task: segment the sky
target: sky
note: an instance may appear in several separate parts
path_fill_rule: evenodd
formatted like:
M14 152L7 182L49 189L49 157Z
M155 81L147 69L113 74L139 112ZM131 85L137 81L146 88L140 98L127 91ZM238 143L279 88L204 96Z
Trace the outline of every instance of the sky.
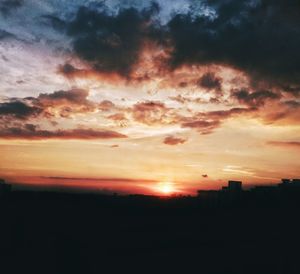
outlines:
M162 1L98 0L0 0L0 149L1 155L0 176L15 185L50 187L70 187L93 191L152 194L193 194L198 189L215 189L225 184L228 179L242 180L245 186L276 183L282 178L295 178L300 176L300 2L296 0L166 0Z

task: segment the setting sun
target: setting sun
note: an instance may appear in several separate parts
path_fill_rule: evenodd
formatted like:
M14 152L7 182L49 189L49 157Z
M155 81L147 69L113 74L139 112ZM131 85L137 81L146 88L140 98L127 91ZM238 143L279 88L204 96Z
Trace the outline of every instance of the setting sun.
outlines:
M173 183L169 182L162 182L158 184L156 188L157 191L164 195L169 195L175 192L175 189Z

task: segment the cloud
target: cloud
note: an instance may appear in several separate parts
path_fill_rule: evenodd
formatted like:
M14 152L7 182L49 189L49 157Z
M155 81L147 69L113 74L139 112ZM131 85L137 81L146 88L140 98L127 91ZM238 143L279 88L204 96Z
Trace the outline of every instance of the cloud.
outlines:
M115 72L125 77L129 76L134 66L137 62L144 43L146 39L158 40L160 36L159 29L155 27L152 17L158 10L158 5L154 4L150 7L140 11L135 8L122 8L115 14L110 14L104 9L92 9L85 7L80 7L76 15L75 19L68 24L67 31L68 35L73 38L73 49L75 54L90 65L92 69L98 72L111 73ZM63 69L68 73L74 73L74 70L69 66Z
M85 62L86 63L82 64L81 68L75 67L75 65L68 63L62 64L64 65L59 65L58 68L57 72L67 78L71 80L73 80L77 78L82 79L89 79L114 84L112 85L119 84L126 84L130 81L131 82L133 82L133 80L137 80L137 78L132 76L132 75L124 77L124 76L115 71L101 71L97 70L87 63Z
M192 115L188 116L175 109L167 107L165 104L159 101L146 101L144 102L140 102L125 110L124 110L134 121L145 124L149 126L166 125L179 125L184 128L189 128L194 129L203 134L209 134L221 126L224 121L231 118L239 116L252 116L257 115L258 109L254 107L240 108L239 107L223 110L201 112L187 111ZM117 121L121 121L125 117L123 113L118 113L107 118ZM183 103L190 102L189 98L188 100L183 99ZM170 98L176 100L178 98ZM195 103L197 101L191 100ZM183 98L179 97L178 100Z
M219 119L221 120L233 117L234 116L241 115L245 115L253 113L257 111L257 108L253 107L248 107L250 108L233 108L225 110L221 110L204 112L200 112L196 115L199 117L203 117L213 119Z
M92 112L98 108L100 109L104 107L103 101L99 106L95 103L87 99L89 93L87 90L79 89L72 89L67 91L56 91L48 94L42 93L37 97L13 98L8 99L8 102L0 103L0 114L3 116L0 118L8 117L18 119L30 119L38 117L48 117L48 118L57 116L66 118L71 116L72 114Z
M51 176L41 176L41 178L45 178L59 180L72 180L87 181L91 180L94 181L113 182L121 182L125 183L136 182L136 183L143 182L152 183L158 181L146 179L141 179L123 178L118 178L102 177L98 177L94 178L88 177L83 178L79 177L69 177Z
M85 129L55 130L56 131L44 130L38 129L37 125L27 124L22 127L10 127L1 129L0 134L0 139L22 139L31 140L54 139L79 139L83 140L98 139L107 139L122 138L126 138L127 136L117 132L108 130Z
M300 109L300 102L298 101L292 100L287 101L283 102L283 104L295 110Z
M283 147L282 148L296 149L300 149L300 141L270 141L266 143L273 146Z
M15 35L5 30L0 29L0 41L6 39L12 38L16 38Z
M213 73L211 72L207 72L209 73L206 73L199 79L198 84L201 87L206 89L210 91L210 90L214 90L220 92L222 88L222 78L218 77Z
M299 2L292 0L268 1L259 1L251 2L236 0L225 1L220 0L202 2L210 9L214 11L215 16L206 16L192 12L188 14L177 14L168 22L170 44L173 48L170 61L170 65L174 68L184 65L194 65L217 64L233 67L245 72L250 75L253 81L266 81L275 85L286 84L300 84L300 72L299 68L300 60L300 54L297 50L300 46L300 32L298 27L300 23L299 10Z
M220 127L221 123L219 120L193 120L195 121L186 122L182 123L182 127L187 128L191 128L196 129L202 134L209 134L213 132L213 130L219 127Z
M112 102L108 100L105 100L103 101L98 104L98 108L102 110L103 111L107 111L112 110L115 106L113 102L112 104Z
M164 103L157 101L147 101L143 102L140 102L134 105L131 110L133 118L135 121L149 125L160 124L170 123L172 122L169 118L168 113L170 109L166 107Z
M129 120L125 114L125 113L118 112L118 113L113 114L106 117L106 118L115 122L118 126L123 127L127 127L128 125Z
M29 12L25 8L23 16L40 18L53 28L62 32L64 50L71 48L74 59L83 61L85 69L79 69L67 62L59 69L66 75L83 75L92 71L98 73L115 73L127 78L132 77L142 69L141 63L150 63L144 61L143 54L148 44L166 53L163 63L160 59L153 66L164 66L163 70L158 70L159 76L164 76L168 67L170 72L184 66L198 66L217 65L234 68L250 76L253 85L259 82L267 82L293 94L300 94L300 79L299 74L300 54L298 50L300 46L299 13L299 3L294 0L246 1L234 0L194 1L184 0L173 2L160 1L156 3L149 1L86 1L81 0L66 4L62 1L47 1L42 5L27 4L35 10ZM17 0L1 0L0 7L1 12L8 13L22 6L27 1ZM42 37L53 37L53 33L43 33L47 31L45 26L30 25L31 21L25 26L29 29L25 36L33 36L37 33ZM220 79L208 73L200 82L208 88L220 89ZM146 73L138 78L148 80L153 76ZM182 87L187 84L182 80Z
M110 148L118 148L120 146L118 145L114 144L116 145L111 145Z
M224 120L240 115L246 115L254 113L258 110L254 107L244 108L233 108L225 110L198 112L189 111L191 116L184 115L176 109L168 107L161 101L147 101L139 102L130 107L124 107L116 106L113 102L106 100L97 103L88 99L89 91L75 88L67 91L62 90L51 93L41 93L37 97L13 98L6 102L0 104L0 111L2 123L1 127L4 128L7 136L18 130L20 135L27 136L50 136L47 138L55 138L61 136L60 138L68 138L71 134L58 131L59 132L41 130L29 131L22 130L16 122L19 120L25 120L29 123L41 125L45 129L45 122L49 122L52 126L57 126L60 118L69 119L73 126L77 116L83 119L84 115L91 114L90 118L98 116L105 112L109 114L101 117L113 121L119 127L127 127L134 122L142 123L148 126L179 125L184 128L189 128L194 129L203 134L209 134L222 125ZM165 141L169 144L176 140L168 137ZM199 102L193 98L192 102ZM268 117L268 119L276 119Z
M244 104L249 106L253 106L257 107L259 106L263 106L267 101L278 100L281 98L281 95L277 93L267 90L263 90L251 92L245 89L240 89L242 90L233 91L231 95L232 98L236 99L239 103Z
M2 0L0 3L0 12L4 15L10 15L11 12L16 9L21 7L24 3L24 0Z
M260 111L259 116L262 120L264 122L267 124L288 125L297 125L299 124L300 114L300 105L298 101L292 100L287 100L289 101L278 102L274 102L271 107L267 108L264 108L264 109Z
M68 118L75 114L86 113L94 112L97 108L97 104L87 99L89 93L87 90L79 89L72 89L65 91L62 90L47 94L40 94L36 99L32 99L34 103L43 109L43 115L50 118L53 117L59 117Z
M221 126L223 121L232 117L234 117L240 115L246 115L254 113L258 109L254 108L230 108L232 109L225 110L213 111L203 112L199 112L190 117L181 117L180 122L181 120L181 126L185 128L192 128L197 130L202 134L209 134L213 132L213 131Z
M78 6L75 15L65 22L58 17L50 15L46 19L58 25L66 23L67 35L72 41L73 56L83 61L84 68L77 68L69 62L59 68L60 73L68 77L90 77L96 74L106 75L106 80L112 80L107 75L114 75L113 80L118 81L123 81L114 77L118 75L128 80L149 81L155 77L166 78L175 71L183 67L205 67L213 65L232 68L248 76L252 87L258 87L266 85L270 93L274 87L296 96L300 94L300 54L298 50L300 46L300 18L298 14L299 6L295 0L263 1L254 1L250 2L237 0L224 1L220 0L195 2L182 0L176 4L180 3L187 8L168 9L173 11L165 15L166 4L160 1L152 4L142 4L135 2L118 3L117 8L110 10L108 2L99 4ZM216 76L214 72L206 72L198 81L198 85L210 91L221 92L224 85L221 77ZM176 83L178 88L186 88L189 84L186 80ZM264 99L255 99L261 104ZM156 59L153 52L159 52Z
M72 65L68 63L67 63L63 65L61 65L59 66L58 71L59 72L67 76L73 76L71 75L75 74L80 71L80 70L76 68Z
M46 94L40 94L37 98L38 101L43 105L56 105L68 103L80 105L86 104L85 105L90 103L87 99L89 93L87 90L79 89L73 89L71 90L66 91L60 90L62 91L56 91L52 93Z
M119 121L117 122L122 121L127 121L127 119L124 113L116 113L111 115L110 114L107 118L112 120L115 121Z
M284 85L282 86L281 87L281 88L284 92L289 93L295 96L296 97L298 97L300 94L300 87L299 85L295 86L294 84L294 86L288 85Z
M195 98L183 96L180 94L176 96L170 96L169 99L177 102L183 104L193 103L198 104L203 104L212 103L212 101L217 100L217 98L213 98L213 97L208 100L205 99L201 97L197 97ZM214 103L218 103L218 101L214 102Z
M36 106L33 106L21 101L11 99L11 101L2 103L0 103L0 114L2 117L7 116L18 119L27 119L30 117L35 117L39 115L42 111L42 109Z
M11 139L94 139L117 138L125 138L127 136L111 130L100 130L92 128L88 129L81 128L77 129L79 121L88 117L82 115L97 115L97 111L108 112L115 109L115 105L110 100L105 100L98 103L92 101L88 99L89 91L81 89L73 89L65 91L62 90L51 93L41 93L36 97L14 98L8 98L6 102L0 103L0 127L1 133L0 138ZM103 118L114 120L120 122L119 126L125 126L126 116L122 117L116 113ZM57 128L61 125L66 126L62 122L61 118L70 120L66 124L70 129L59 129L53 130L53 128ZM25 120L27 124L22 124Z
M113 103L107 100L98 103L88 100L89 91L81 89L73 89L65 91L62 90L51 93L41 93L36 97L14 98L8 98L6 102L0 103L0 138L5 139L27 139L31 140L50 139L99 139L122 138L126 138L127 136L112 130L99 129L95 128L77 128L76 119L73 117L77 114L83 114L92 113L97 110L108 111L115 106ZM55 120L57 118L59 122L61 118L72 118L67 124L72 129L57 129L53 130L54 127L58 127L59 123Z
M95 72L93 69L89 68L82 68L80 69L69 63L65 63L65 64L59 66L58 68L58 72L68 78L72 79L77 77L84 78L88 78L93 77L97 78L99 77Z
M41 18L44 23L49 25L53 27L55 30L60 31L65 30L66 28L66 22L58 17L53 15L48 14L46 15L42 15Z
M164 139L163 143L167 145L173 145L184 144L187 140L185 139L172 136L168 136Z

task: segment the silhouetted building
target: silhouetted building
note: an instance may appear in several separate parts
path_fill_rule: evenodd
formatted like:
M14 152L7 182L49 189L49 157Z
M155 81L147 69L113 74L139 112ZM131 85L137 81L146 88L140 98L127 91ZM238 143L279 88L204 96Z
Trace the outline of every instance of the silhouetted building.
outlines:
M294 186L299 186L300 188L300 179L294 179L293 178L292 183Z
M242 182L240 181L229 180L227 186L223 186L220 190L199 190L198 195L199 201L202 205L211 207L222 206L235 206L244 202L246 203L253 202L257 204L265 205L272 204L287 204L299 197L300 193L300 178L288 179L286 178L281 180L279 184L260 185L256 186L252 189L243 191Z
M219 204L220 200L220 191L216 190L198 190L198 196L200 199L202 203L202 205L209 206L216 206Z
M278 184L279 187L290 188L296 187L300 187L300 179L283 179L282 178L281 183Z
M223 186L221 190L199 190L198 192L198 196L203 204L206 205L210 206L223 205L229 205L238 202L242 197L243 192L242 191L242 182L240 181L235 181L229 180L227 186Z
M280 193L280 189L275 185L259 185L261 186L256 186L252 189L250 190L252 197L252 199L257 200L262 200L266 201L269 200L270 197L273 197L279 194Z
M281 183L282 185L286 185L290 184L290 179L281 179Z
M0 196L2 196L10 192L11 190L11 185L8 184L4 181L6 180L0 179Z
M240 181L234 181L230 180L229 182L228 180L228 186L226 190L231 191L241 191L242 189L242 182Z

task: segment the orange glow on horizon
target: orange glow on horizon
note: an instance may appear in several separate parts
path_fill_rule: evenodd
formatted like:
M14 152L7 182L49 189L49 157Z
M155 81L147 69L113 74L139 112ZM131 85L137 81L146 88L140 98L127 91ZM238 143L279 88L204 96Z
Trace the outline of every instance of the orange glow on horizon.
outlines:
M156 192L160 193L160 195L166 195L166 196L174 194L174 193L178 191L175 188L173 183L171 182L162 182L158 183L155 187Z

